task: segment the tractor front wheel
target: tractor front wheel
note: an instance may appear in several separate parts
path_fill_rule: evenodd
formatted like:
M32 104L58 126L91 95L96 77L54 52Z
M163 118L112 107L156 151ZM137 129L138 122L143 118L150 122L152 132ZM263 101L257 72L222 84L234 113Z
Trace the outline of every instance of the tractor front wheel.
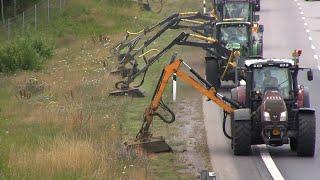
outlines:
M210 84L214 86L215 89L220 89L221 85L219 73L219 70L218 61L213 59L209 59L211 60L206 60L206 79Z
M313 157L314 156L315 146L315 142L316 130L315 132L316 124L316 119L315 114L299 114L298 117L298 126L297 145L297 155L300 156L309 156Z
M245 120L236 121L232 118L232 142L232 146L234 154L235 155L249 155L251 152L251 121L249 120Z

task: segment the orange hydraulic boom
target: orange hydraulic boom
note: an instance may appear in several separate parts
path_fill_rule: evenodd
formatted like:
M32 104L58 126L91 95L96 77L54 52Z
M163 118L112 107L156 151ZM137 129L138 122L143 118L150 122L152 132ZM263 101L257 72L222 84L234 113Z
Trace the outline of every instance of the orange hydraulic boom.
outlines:
M150 152L158 152L171 151L170 146L165 142L163 137L157 138L153 137L149 130L151 124L154 116L157 116L165 122L167 123L171 123L175 121L175 116L173 112L164 104L162 100L162 96L167 85L169 79L174 73L181 79L186 83L191 85L193 87L203 95L207 97L212 101L222 108L223 110L229 114L233 113L234 109L239 108L239 104L231 99L228 98L216 92L215 88L182 60L180 59L175 60L173 59L163 70L156 89L153 96L150 106L146 108L144 115L144 121L140 130L136 137L135 143L128 146L141 146L146 150ZM167 120L156 111L160 107L167 111L171 114L171 119ZM197 79L197 80L186 73L179 70L181 64L184 64Z

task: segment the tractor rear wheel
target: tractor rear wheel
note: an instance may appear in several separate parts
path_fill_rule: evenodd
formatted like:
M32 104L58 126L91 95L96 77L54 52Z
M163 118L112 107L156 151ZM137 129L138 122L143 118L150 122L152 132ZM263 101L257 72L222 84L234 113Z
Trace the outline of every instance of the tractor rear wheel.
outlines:
M251 121L249 120L245 120L235 121L232 117L232 148L235 156L236 155L249 155L251 152Z
M215 89L220 89L221 85L219 73L219 69L218 62L217 60L211 59L206 61L206 79L210 84L214 86Z
M315 146L315 138L316 132L315 134L316 121L315 114L299 114L298 117L298 126L297 145L297 155L300 156L314 156Z

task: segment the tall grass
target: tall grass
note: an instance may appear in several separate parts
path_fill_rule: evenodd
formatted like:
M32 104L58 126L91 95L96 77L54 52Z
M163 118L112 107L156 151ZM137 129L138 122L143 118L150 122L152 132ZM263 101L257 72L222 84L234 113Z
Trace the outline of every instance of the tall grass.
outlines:
M0 77L0 106L1 110L0 121L0 179L140 179L158 179L152 175L160 171L166 179L177 177L179 168L174 159L175 154L170 154L149 158L136 153L126 151L122 143L127 134L133 135L141 125L139 119L145 105L149 103L149 99L134 100L130 98L108 97L108 92L114 89L114 83L119 79L109 74L110 70L116 67L117 62L108 59L111 45L108 40L97 43L93 42L92 38L102 34L113 39L120 39L127 28L131 30L140 29L142 25L149 25L161 19L163 15L147 12L142 14L136 4L121 6L127 1L97 0L70 0L68 7L64 11L59 19L54 21L48 28L46 37L53 37L58 43L51 61L46 60L53 54L45 39L38 41L34 40L30 41L23 38L12 44L8 44L7 49L21 50L24 55L29 55L22 47L27 47L28 51L32 51L40 67L34 66L28 69L44 69L40 71L28 71L18 72L13 76ZM35 77L40 84L45 84L41 90L34 93L28 98L15 98L15 92L20 86L25 87L29 79ZM145 87L150 93L161 66L154 65ZM6 72L16 72L25 66L16 66L19 68L7 68ZM18 56L19 62L30 62ZM173 11L174 5L167 8ZM19 64L14 61L14 65Z

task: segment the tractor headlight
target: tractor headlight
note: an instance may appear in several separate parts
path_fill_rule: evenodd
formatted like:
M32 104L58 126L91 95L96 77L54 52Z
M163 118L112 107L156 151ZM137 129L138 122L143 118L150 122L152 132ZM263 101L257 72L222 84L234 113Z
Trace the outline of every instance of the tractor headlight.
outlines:
M264 112L264 117L265 121L271 121L270 117L270 113L268 112Z
M282 112L280 116L280 121L287 121L287 112L285 111L286 112Z

